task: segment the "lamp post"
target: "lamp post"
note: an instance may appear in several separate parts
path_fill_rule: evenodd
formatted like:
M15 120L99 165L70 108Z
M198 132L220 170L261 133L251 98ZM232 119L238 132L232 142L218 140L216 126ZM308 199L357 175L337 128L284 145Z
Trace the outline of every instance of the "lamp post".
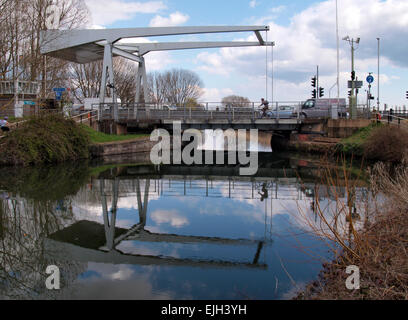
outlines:
M357 48L355 48L355 44L359 44L361 38L357 38L355 41L354 38L350 39L350 38L351 37L347 36L342 40L348 41L350 43L351 47L351 78L352 82L351 94L349 99L350 111L350 115L352 119L355 119L357 114L356 103L355 84L355 80L354 59L354 53Z
M338 1L336 0L336 36L337 54L337 81L336 79L337 87L337 108L339 111L339 98L340 94L339 81L339 73L340 75L339 66L339 36L338 17Z
M378 81L377 88L377 109L379 112L380 106L380 102L379 98L380 94L379 91L380 93L380 38L377 38L378 46L378 62L377 77Z
M271 74L271 90L272 88L271 97L271 103L273 103L274 99L274 52L275 42L272 42L272 51L271 55L272 63L271 69L272 67Z

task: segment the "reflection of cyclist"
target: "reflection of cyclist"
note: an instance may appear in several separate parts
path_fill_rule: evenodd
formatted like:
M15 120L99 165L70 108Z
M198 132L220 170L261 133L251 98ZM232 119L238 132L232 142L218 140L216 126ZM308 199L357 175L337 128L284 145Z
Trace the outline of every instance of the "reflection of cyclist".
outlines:
M262 117L265 116L266 116L266 112L269 108L269 102L263 98L261 100L261 105L259 107L263 106L262 110L263 114L262 112Z
M266 183L263 183L262 188L262 192L259 192L257 193L261 195L261 202L263 202L265 198L266 199L268 198L268 194L267 185Z

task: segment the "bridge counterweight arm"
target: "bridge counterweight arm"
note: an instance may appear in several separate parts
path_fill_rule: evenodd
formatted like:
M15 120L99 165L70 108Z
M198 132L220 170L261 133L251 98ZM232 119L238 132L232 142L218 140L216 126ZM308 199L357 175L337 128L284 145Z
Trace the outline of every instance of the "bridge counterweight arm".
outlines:
M139 55L142 56L152 51L163 51L174 50L195 49L217 48L228 47L240 47L259 46L261 45L257 42L231 41L224 42L173 42L151 43L137 43L125 44L127 43L120 44L116 44L115 47L122 50L132 52L138 52ZM262 46L272 46L275 44L272 42L263 42Z

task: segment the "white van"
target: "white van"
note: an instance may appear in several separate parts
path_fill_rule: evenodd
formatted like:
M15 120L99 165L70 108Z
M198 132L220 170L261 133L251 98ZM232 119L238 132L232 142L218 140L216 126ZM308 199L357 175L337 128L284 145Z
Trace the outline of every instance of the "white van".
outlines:
M331 117L331 106L337 106L339 101L338 112L339 117L347 117L348 111L347 113L347 108L346 99L342 98L339 99L335 98L327 99L309 99L302 104L301 112L300 114L302 118L312 118Z

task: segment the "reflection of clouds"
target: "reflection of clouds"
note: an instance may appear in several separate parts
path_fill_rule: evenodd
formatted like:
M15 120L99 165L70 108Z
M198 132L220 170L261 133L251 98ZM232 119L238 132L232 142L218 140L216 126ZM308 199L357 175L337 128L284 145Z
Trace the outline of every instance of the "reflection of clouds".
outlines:
M115 265L101 264L90 262L88 264L88 271L92 271L97 274L101 276L96 278L98 278L116 280L127 280L131 278L134 274L135 272L127 265Z
M153 212L152 211L151 216L152 220L156 222L158 224L169 224L173 227L179 228L189 224L189 222L187 218L181 215L178 211L174 210L157 210Z
M78 299L113 300L120 299L139 300L143 299L160 300L169 300L174 298L175 294L166 290L155 291L152 282L152 275L148 268L135 268L129 265L116 265L89 262L87 272L100 275L100 277L93 276L88 278L83 278L77 281L76 285L71 288L70 292L66 292L66 296L61 298ZM142 274L139 270L144 271Z

